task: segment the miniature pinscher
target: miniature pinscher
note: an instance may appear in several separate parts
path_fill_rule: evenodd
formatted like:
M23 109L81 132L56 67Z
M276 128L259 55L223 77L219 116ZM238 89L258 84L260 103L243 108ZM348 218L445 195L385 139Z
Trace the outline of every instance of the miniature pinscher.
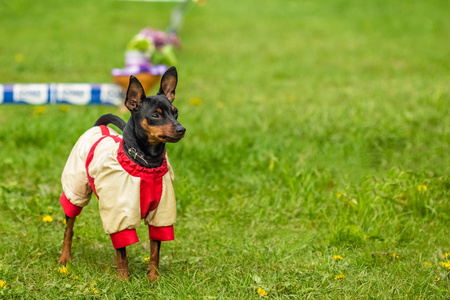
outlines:
M173 226L176 216L175 197L172 184L173 172L167 158L165 144L169 142L174 144L184 137L186 129L177 121L179 111L171 104L174 100L178 77L176 67L171 67L162 75L159 92L154 96L146 97L144 90L137 78L131 76L124 104L132 114L127 123L120 118L110 114L104 115L97 120L94 126L81 136L72 150L62 174L63 193L60 202L65 212L66 224L62 253L58 263L64 265L71 260L71 248L75 218L89 202L93 191L99 199L99 210L105 232L110 235L116 254L118 277L129 281L129 271L126 247L138 241L135 229L143 218L149 227L150 243L150 260L147 273L149 280L154 281L159 277L159 260L161 241L173 240ZM123 133L123 137L105 125L115 124Z

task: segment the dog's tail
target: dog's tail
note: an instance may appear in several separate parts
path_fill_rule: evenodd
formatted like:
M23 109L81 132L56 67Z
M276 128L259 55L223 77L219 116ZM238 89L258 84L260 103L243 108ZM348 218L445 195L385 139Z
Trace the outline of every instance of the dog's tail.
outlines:
M119 117L111 114L107 114L102 116L95 122L94 126L107 125L111 123L112 124L116 126L121 130L123 131L126 125L126 122Z

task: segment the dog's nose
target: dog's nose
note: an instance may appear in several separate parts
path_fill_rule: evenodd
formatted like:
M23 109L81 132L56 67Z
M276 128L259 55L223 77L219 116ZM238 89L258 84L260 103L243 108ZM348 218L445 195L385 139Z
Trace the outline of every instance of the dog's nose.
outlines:
M186 131L187 130L183 127L179 127L178 129L177 127L177 131L176 129L178 135L184 135Z

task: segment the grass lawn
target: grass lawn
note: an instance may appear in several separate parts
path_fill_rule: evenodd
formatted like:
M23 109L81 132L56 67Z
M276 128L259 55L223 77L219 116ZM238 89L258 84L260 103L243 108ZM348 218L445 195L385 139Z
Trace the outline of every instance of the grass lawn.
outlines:
M73 261L68 267L68 275L59 272L58 260L64 232L64 215L58 201L61 192L60 175L75 140L105 112L129 118L112 107L43 106L0 106L0 286L0 298L25 299L103 298L110 299L256 299L266 292L269 299L450 299L450 268L444 266L450 259L450 37L449 0L431 1L264 0L210 1L205 6L196 6L187 14L180 36L184 48L178 54L179 82L175 104L180 112L179 121L188 129L183 141L166 147L175 171L178 217L175 226L175 241L162 243L161 279L152 284L145 279L149 246L146 226L139 227L140 242L129 247L131 282L116 280L115 253L108 236L104 235L95 198L75 222ZM0 83L51 82L110 82L110 68L123 66L123 52L129 39L143 27L166 28L174 4L112 1L30 1L3 1L0 13ZM51 215L53 222L43 223L43 216Z

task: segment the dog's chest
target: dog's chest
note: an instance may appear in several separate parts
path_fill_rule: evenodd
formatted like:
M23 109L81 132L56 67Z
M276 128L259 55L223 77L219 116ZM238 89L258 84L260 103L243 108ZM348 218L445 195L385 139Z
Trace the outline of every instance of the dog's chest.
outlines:
M157 208L163 194L163 189L167 186L168 182L163 180L165 175L170 176L166 159L160 167L150 169L142 167L136 164L128 158L121 147L122 143L116 139L105 137L90 150L86 164L87 175L92 189L99 198L107 197L107 199L101 199L110 202L115 198L119 198L117 205L122 209L126 206L133 207L139 205L140 214L140 218L144 219L148 212L155 210Z

